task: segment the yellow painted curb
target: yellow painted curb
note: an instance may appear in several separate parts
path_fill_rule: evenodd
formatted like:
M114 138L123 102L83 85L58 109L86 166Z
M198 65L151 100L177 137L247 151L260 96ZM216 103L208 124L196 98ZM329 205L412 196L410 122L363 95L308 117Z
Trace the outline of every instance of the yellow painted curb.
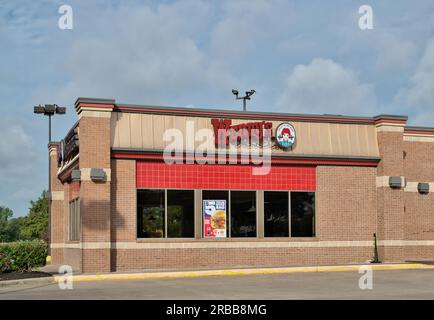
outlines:
M378 265L368 264L366 265L330 266L295 267L273 268L243 269L214 270L200 271L159 272L151 273L111 274L79 275L72 276L72 280L76 282L89 281L118 280L152 279L177 278L205 277L208 276L223 276L246 275L271 274L297 273L320 272L356 271L357 271L361 268L369 268L372 270L397 270L420 269L434 269L434 265L416 264L390 264ZM54 282L64 281L66 276L54 276Z

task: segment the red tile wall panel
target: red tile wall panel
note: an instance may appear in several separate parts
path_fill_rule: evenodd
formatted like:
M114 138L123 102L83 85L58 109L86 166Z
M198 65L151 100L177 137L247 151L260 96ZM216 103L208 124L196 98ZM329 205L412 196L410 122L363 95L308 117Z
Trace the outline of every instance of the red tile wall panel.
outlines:
M242 189L265 190L292 190L299 191L303 190L316 191L316 167L312 166L272 166L270 172L266 175L252 175L253 166L249 165L187 164L173 164L169 165L161 162L156 162L136 161L136 180L137 188L180 188L203 189Z

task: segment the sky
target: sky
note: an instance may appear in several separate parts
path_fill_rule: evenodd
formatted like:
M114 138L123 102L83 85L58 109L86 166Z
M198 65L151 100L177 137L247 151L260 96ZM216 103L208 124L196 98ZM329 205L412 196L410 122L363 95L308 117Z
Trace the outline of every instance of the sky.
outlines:
M434 127L434 0L372 0L368 1L336 0L325 1L253 0L106 1L92 0L0 0L0 160L0 206L9 206L17 217L27 214L31 199L35 200L47 186L47 150L48 130L47 117L33 115L33 105L52 103L67 107L67 115L53 117L53 140L61 140L77 119L73 106L77 97L111 98L123 103L148 104L241 110L241 101L235 101L230 89L238 89L241 93L254 88L256 93L248 104L248 110L276 112L359 115L372 116L382 114L409 115L409 125ZM373 13L373 28L362 30L359 26L361 5L370 5ZM59 28L60 6L66 4L72 8L72 30Z

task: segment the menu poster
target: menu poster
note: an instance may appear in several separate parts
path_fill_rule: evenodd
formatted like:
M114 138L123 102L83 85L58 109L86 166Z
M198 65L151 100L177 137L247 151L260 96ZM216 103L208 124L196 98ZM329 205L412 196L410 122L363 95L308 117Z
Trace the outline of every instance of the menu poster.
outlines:
M203 210L204 238L226 238L226 200L203 200Z

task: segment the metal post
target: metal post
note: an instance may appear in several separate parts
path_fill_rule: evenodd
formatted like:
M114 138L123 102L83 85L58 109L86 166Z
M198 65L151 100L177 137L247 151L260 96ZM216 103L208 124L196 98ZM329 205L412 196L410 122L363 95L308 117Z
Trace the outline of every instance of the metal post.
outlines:
M243 111L246 112L246 100L247 99L243 98Z
M49 120L48 145L49 149L48 158L48 197L47 202L48 200L48 255L51 256L51 157L50 153L51 133L51 115L48 115Z
M379 259L378 253L377 240L376 233L372 234L374 235L374 252L373 261L372 259L371 263L381 263L381 261Z
M48 190L45 196L48 204L48 226L47 230L48 234L47 236L48 240L48 256L51 256L51 251L50 247L51 241L51 207L52 199L51 192L52 194L51 187L51 158L50 154L51 134L51 116L58 114L66 114L66 107L60 107L55 104L45 104L44 106L40 105L34 106L34 110L33 110L35 114L41 114L49 117L48 134Z

